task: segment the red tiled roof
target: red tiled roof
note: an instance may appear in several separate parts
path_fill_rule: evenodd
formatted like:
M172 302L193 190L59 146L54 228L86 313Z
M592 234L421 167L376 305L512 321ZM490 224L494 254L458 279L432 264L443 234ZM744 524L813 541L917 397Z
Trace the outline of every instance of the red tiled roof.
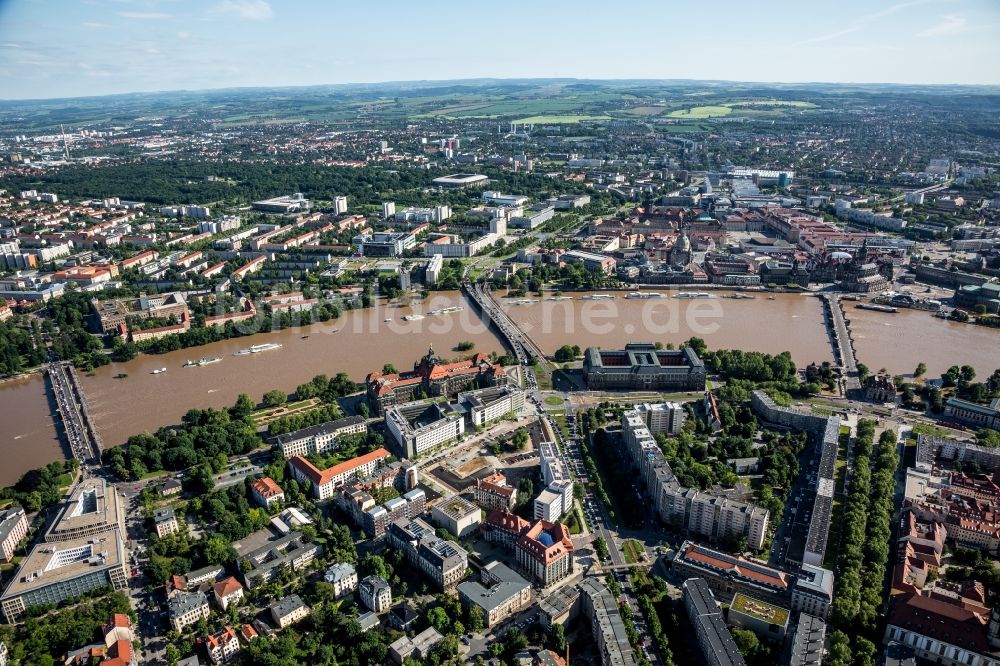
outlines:
M226 627L218 633L209 635L207 639L207 643L210 649L214 649L218 645L222 645L238 639L235 630L231 627Z
M276 496L283 493L282 489L269 477L262 477L255 480L252 485L252 489L266 499Z
M894 597L888 620L889 624L953 645L983 653L989 650L983 627L983 618L976 614L960 606L912 593Z
M369 453L357 457L321 471L306 459L299 456L293 457L289 462L314 483L319 486L329 483L333 478L349 472L371 462L389 457L390 453L383 447Z
M567 527L560 523L553 523L543 520L539 520L526 532L520 536L517 542L518 546L529 553L532 557L547 565L573 551L573 544ZM547 545L539 539L546 532L552 540L551 545Z
M692 543L682 555L684 559L733 573L743 577L751 579L764 584L784 589L788 587L788 582L785 574L777 570L771 569L763 565L753 563L739 556L723 559L715 557L709 552Z
M508 511L492 510L488 514L484 523L484 527L500 529L512 533L519 534L528 528L529 523L519 516Z
M213 585L213 588L216 596L220 598L224 598L242 589L242 586L235 577L231 576Z

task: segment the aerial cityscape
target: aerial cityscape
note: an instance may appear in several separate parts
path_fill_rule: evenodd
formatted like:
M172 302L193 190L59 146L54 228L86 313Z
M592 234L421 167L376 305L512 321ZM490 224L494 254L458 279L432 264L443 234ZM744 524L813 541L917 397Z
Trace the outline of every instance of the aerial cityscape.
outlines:
M390 665L603 666L1000 666L1000 41L1000 7L988 1L843 3L839 26L804 5L725 2L713 9L629 0L617 7L389 2L340 8L307 1L69 0L60 8L18 0L0 4L0 509L0 666Z

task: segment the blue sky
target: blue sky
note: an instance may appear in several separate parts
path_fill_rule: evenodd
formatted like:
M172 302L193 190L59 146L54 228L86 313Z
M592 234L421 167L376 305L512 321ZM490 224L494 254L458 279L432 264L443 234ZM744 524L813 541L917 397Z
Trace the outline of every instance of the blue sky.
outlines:
M448 0L0 0L0 99L56 97L145 91L485 77L675 78L797 82L801 81L1000 84L1000 4L997 0L825 1L817 0L717 0L707 3L671 0L570 1L566 0Z

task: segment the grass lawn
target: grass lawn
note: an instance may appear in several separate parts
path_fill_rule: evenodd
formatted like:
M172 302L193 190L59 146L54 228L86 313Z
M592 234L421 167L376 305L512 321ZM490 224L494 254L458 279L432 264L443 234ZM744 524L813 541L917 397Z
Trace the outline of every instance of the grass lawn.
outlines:
M564 517L562 521L567 527L572 535L576 535L582 533L582 522L579 515L578 510L574 507L573 511L566 515Z
M513 122L520 124L569 124L587 121L609 120L610 116L600 115L537 115L519 119Z
M562 398L555 396L549 396L544 399L545 404L558 407L563 405L564 401Z
M306 412L313 408L322 404L319 398L310 398L310 399L292 402L279 407L262 409L251 414L251 421L258 427L264 426L281 417L292 414Z
M912 432L916 435L925 435L945 437L949 436L949 432L941 428L931 425L923 423L918 423L912 426Z
M725 106L716 106L700 106L687 109L680 109L672 111L669 115L670 118L685 119L703 119L728 116L732 112L732 108Z
M634 540L630 539L623 542L621 549L627 564L634 564L640 562L644 559L645 551L643 545Z
M141 476L141 480L145 480L157 478L165 476L169 474L166 470L159 470L157 471L151 471Z

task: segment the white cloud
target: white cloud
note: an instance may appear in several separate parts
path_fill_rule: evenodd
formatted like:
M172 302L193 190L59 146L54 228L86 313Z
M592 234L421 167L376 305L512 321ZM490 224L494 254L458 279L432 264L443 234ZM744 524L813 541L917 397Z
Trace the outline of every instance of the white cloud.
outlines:
M177 37L182 40L186 40L190 37L190 33L186 31L181 31L177 33Z
M245 20L261 21L270 20L273 16L273 11L269 3L264 0L225 0L213 7L213 12L215 13L232 15Z
M917 33L916 37L931 37L957 34L965 30L968 20L964 17L953 15L947 15L937 24L929 28Z
M135 12L126 11L122 12L117 12L119 16L126 18L141 20L163 20L172 18L171 14L159 12Z
M861 16L854 20L849 27L827 33L811 38L804 39L791 44L790 47L795 47L830 41L859 31L866 28L874 22L908 8L924 4L930 0L913 0L913 1L897 3L878 11Z

